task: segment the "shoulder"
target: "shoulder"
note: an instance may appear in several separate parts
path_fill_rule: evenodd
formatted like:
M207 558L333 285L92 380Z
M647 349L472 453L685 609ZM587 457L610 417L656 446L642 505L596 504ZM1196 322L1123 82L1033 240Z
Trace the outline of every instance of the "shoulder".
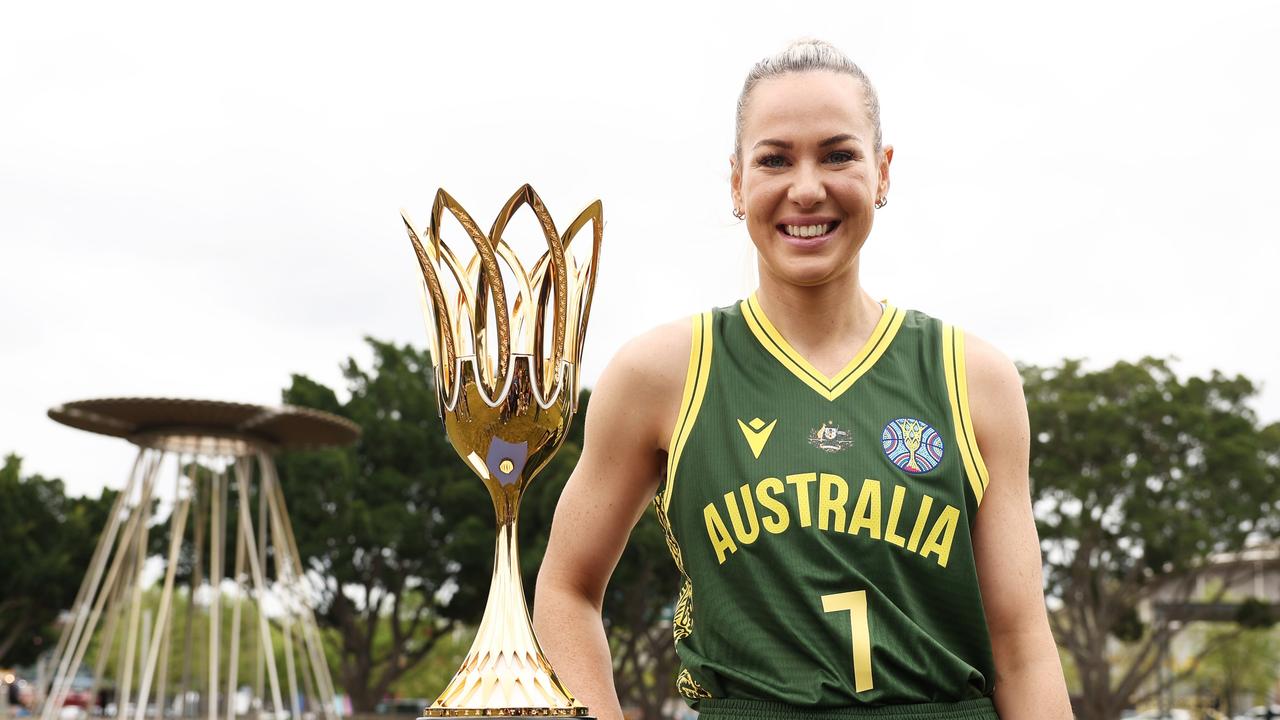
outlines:
M692 344L692 318L684 318L657 326L627 341L615 354L600 379L600 385L607 385L632 392L658 391L682 384Z
M1014 363L994 346L978 337L966 334L964 338L964 352L968 390L968 406L979 451L990 474L990 483L995 495L1023 496L1027 492L1030 437L1028 414L1020 373Z
M686 376L692 344L693 317L687 317L657 326L629 340L615 353L593 389L591 403L588 407L588 431L591 427L593 416L610 426L626 425L631 432L644 437L661 447L674 423Z
M1021 423L1025 425L1026 409L1021 377L1016 366L1006 355L982 338L966 333L964 343L966 371L970 403L974 417L975 429L981 434L985 426L995 430L1022 417Z
M907 323L936 329L940 336L949 373L954 369L958 386L959 412L970 419L980 454L988 465L1006 465L1013 468L1025 463L1029 444L1028 416L1020 372L1013 361L993 345L982 338L920 311L909 309ZM990 468L994 476L997 468Z
M992 344L975 335L919 310L906 309L903 327L934 328L942 337L948 353L952 347L963 347L964 378L970 407L973 411L975 427L979 432L984 421L990 421L1003 414L995 411L1012 406L1022 407L1025 415L1025 402L1020 374L1014 362Z

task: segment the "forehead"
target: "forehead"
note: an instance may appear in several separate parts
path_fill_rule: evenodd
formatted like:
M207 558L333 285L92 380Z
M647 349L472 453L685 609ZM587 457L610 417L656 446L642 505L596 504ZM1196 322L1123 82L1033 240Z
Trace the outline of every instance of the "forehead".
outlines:
M761 81L753 88L744 111L742 145L747 149L759 138L802 140L809 136L829 137L841 133L852 133L868 143L873 138L873 128L867 114L862 84L852 76L826 71L811 71L785 75Z

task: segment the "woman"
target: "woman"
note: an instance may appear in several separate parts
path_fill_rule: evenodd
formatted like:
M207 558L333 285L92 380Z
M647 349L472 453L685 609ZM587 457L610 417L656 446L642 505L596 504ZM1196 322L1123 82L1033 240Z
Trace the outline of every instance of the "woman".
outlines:
M878 209L886 205L893 149L881 144L878 101L863 72L829 44L805 40L755 66L738 101L736 148L731 158L733 213L744 221L758 254L759 288L744 302L655 329L628 343L601 376L588 409L584 453L560 500L538 584L534 618L544 647L565 683L601 718L620 718L600 611L604 589L634 524L653 501L683 581L673 624L681 663L678 690L705 717L860 717L873 705L878 718L952 717L1067 718L1070 714L1061 667L1045 616L1039 551L1028 491L1028 420L1019 376L1012 363L989 345L925 315L875 301L860 285L860 253Z

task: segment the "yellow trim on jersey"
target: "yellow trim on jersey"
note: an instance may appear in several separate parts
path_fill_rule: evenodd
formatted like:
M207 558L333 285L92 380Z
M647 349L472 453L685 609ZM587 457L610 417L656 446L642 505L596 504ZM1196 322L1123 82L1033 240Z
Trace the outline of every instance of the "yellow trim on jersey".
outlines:
M712 313L706 312L692 318L692 341L688 369L679 413L673 431L669 447L666 481L662 496L662 505L664 512L669 508L676 471L684 447L692 430L705 395L709 374L712 352Z
M867 342L847 366L830 379L812 365L791 346L765 315L758 302L756 294L752 294L740 304L743 316L752 332L763 347L800 380L829 401L833 401L846 391L880 359L896 335L907 313L885 303L883 313Z
M969 407L963 331L944 324L943 333L944 371L946 379L949 402L951 407L956 439L968 479L976 500L979 505L989 484L990 478L976 441Z

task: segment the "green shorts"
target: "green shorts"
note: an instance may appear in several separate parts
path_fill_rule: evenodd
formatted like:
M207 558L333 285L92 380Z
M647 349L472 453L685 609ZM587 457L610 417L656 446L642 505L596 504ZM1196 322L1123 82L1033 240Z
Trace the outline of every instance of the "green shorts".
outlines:
M733 718L751 720L861 720L865 719L890 720L1000 720L989 697L951 703L932 703L817 709L811 709L773 702L738 699L703 699L698 704L700 718L710 720Z

